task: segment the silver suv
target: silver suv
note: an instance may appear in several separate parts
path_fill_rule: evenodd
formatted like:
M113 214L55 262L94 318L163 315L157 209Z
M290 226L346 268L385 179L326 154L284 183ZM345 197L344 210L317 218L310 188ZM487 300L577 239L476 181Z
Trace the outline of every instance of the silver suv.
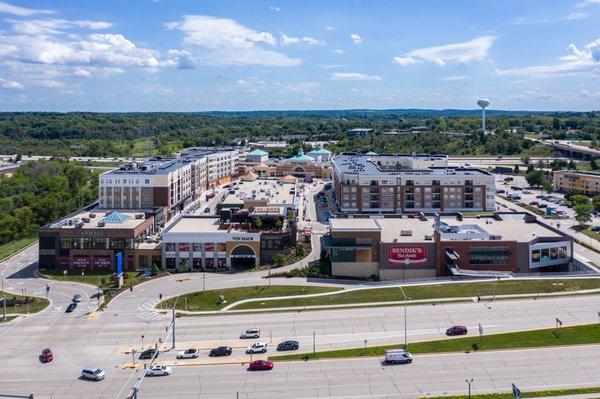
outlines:
M81 374L81 378L86 379L98 381L102 380L105 378L106 374L102 369L95 367L87 367L83 369Z
M261 335L260 329L255 328L251 328L246 330L240 335L240 339L255 339L260 338L260 333Z

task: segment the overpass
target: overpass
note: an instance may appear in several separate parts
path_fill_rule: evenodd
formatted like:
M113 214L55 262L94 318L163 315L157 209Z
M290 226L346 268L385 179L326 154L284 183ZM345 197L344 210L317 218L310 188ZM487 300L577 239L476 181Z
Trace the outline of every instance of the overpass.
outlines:
M550 146L563 155L571 158L588 159L595 159L600 158L600 150L595 149L579 145L573 144L568 141L558 141L540 140L539 142Z

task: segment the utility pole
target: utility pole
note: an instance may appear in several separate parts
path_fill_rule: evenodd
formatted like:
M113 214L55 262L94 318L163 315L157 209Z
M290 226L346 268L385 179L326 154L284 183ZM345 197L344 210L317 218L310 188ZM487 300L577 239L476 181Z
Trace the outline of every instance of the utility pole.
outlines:
M3 303L3 319L5 322L7 317L6 314L7 313L6 306L6 296L3 296L1 299Z
M399 287L404 297L404 348L407 349L407 297L401 285L400 287Z
M175 321L175 305L172 310L172 348L175 349L176 339L176 333L175 326L176 328Z
M205 273L204 271L202 275L203 285L203 291L201 292L205 293Z
M313 331L313 355L315 355L316 351L316 333L317 332Z

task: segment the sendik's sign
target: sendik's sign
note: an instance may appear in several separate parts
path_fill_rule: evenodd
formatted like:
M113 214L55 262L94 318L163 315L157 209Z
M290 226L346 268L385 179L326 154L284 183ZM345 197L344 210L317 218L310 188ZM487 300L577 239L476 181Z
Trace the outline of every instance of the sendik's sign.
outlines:
M401 264L421 263L427 261L427 251L425 246L421 245L393 245L389 247L388 259L390 263Z

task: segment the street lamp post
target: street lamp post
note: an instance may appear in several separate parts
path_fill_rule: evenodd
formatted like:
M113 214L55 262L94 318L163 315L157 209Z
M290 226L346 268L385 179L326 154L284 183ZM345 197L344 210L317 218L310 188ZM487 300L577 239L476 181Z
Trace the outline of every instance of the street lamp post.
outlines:
M471 385L473 381L472 377L471 379L466 379L465 381L467 382L468 386L468 399L471 399Z

